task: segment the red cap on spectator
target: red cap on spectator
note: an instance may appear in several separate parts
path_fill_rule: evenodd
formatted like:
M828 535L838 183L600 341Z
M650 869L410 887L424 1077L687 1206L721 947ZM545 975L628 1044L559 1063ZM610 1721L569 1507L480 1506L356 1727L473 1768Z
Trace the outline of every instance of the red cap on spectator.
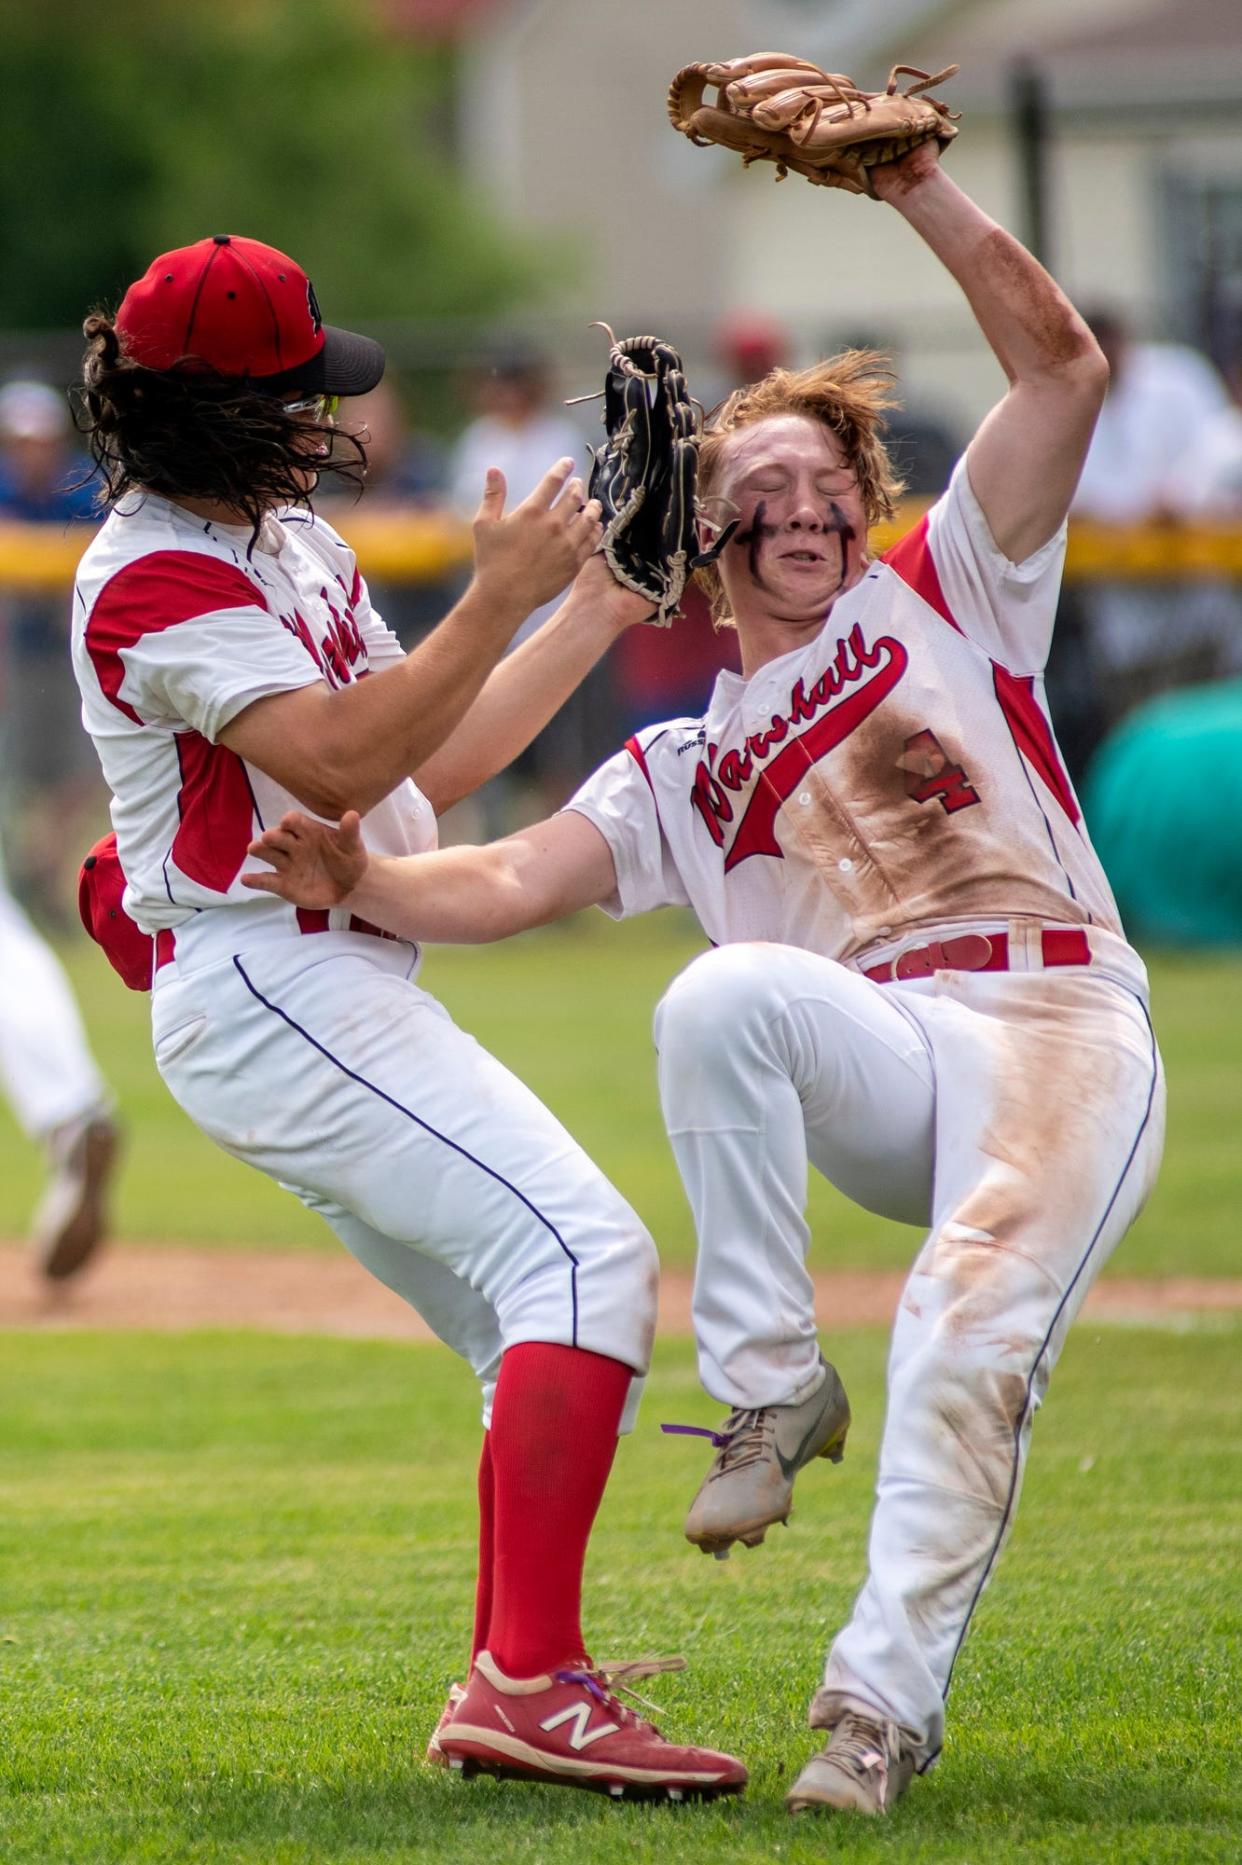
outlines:
M741 311L726 316L717 327L713 337L716 354L725 364L741 373L758 379L785 362L789 348L788 334L777 321L762 311Z
M129 358L159 372L196 364L281 394L296 390L349 396L365 393L379 382L385 363L384 349L372 339L323 324L313 286L302 269L287 254L244 236L215 235L158 257L125 294L115 322Z
M145 992L152 987L154 947L152 938L143 933L121 904L126 881L119 859L115 833L109 833L94 844L84 861L79 874L78 905L83 925L129 988Z

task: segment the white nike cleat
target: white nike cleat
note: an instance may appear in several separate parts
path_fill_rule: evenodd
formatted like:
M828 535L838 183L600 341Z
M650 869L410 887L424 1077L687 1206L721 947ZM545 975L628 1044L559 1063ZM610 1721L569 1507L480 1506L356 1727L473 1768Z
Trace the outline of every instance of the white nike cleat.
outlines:
M853 1811L872 1816L885 1814L908 1787L914 1772L913 1758L903 1750L899 1731L893 1723L847 1711L834 1727L824 1748L811 1758L786 1796L786 1809L791 1813L811 1811Z
M824 1360L825 1375L818 1388L801 1404L733 1411L711 1438L718 1451L687 1515L684 1530L687 1539L708 1553L724 1558L735 1541L752 1548L763 1541L768 1527L788 1520L792 1509L793 1482L797 1472L816 1457L841 1462L851 1414L844 1388L834 1368Z

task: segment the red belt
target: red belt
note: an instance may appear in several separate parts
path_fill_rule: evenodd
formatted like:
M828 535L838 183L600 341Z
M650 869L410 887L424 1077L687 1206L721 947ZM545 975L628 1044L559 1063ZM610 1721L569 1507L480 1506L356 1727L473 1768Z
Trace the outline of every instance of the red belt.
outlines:
M317 934L330 930L328 910L296 909L297 929L303 934ZM175 930L162 928L155 936L155 956L154 967L156 971L171 963L175 955ZM364 919L351 915L346 930L383 939L399 941L399 936Z
M888 982L929 976L941 969L976 971L1006 971L1011 969L1008 934L1002 932L994 934L966 933L904 951L895 959L865 969L863 975L873 981ZM1040 936L1043 967L1086 965L1092 961L1086 932L1076 929L1045 929Z

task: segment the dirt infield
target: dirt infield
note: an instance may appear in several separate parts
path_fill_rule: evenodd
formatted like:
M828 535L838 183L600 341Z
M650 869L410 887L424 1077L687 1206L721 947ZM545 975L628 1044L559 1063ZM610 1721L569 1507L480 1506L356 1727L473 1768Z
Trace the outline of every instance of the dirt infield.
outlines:
M50 1288L35 1276L21 1247L0 1244L0 1327L31 1329L242 1329L361 1338L424 1340L431 1336L417 1315L346 1255L196 1249L182 1246L116 1247L67 1287ZM1158 1320L1209 1310L1242 1310L1242 1279L1117 1278L1099 1283L1088 1300L1087 1313L1103 1319ZM904 1278L898 1272L824 1272L816 1277L818 1315L825 1329L888 1323L894 1314ZM662 1280L660 1330L672 1334L690 1332L690 1278L684 1270L667 1270Z

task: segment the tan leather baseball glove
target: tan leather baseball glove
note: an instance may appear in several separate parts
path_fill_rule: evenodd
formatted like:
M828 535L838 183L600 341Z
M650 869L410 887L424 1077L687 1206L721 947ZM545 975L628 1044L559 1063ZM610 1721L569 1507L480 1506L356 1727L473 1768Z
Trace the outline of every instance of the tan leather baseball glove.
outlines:
M956 64L932 76L908 65L894 66L884 92L863 92L847 75L824 72L816 65L783 53L759 53L724 61L686 65L675 77L668 93L668 113L673 126L699 145L716 143L741 153L745 166L758 159L775 162L780 180L791 169L814 183L874 196L872 168L896 160L919 144L935 139L943 149L958 134L947 105L924 94L956 73ZM708 86L718 87L715 105L702 102ZM916 80L903 91L897 87L901 74Z

